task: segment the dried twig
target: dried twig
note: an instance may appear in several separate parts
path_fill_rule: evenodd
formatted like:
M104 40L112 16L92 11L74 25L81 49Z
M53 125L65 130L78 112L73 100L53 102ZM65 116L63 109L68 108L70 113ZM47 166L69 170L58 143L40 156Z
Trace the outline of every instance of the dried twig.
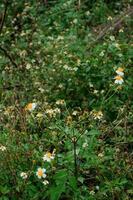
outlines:
M2 19L0 25L0 34L2 31L5 20L8 6L8 0L6 0L5 5L4 13L2 17Z
M1 34L4 24L6 17L8 5L8 2L9 4L8 0L6 0L5 3L5 7L4 12L0 25L0 34ZM12 57L5 48L4 48L0 46L0 49L4 54L16 68L18 67L16 63Z

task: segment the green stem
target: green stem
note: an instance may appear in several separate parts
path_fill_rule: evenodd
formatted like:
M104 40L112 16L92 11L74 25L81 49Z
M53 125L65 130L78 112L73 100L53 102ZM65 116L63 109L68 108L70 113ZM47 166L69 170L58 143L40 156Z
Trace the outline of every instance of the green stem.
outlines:
M76 147L76 143L77 144L75 140L74 139L73 143L74 157L74 174L77 181L78 174L77 163Z

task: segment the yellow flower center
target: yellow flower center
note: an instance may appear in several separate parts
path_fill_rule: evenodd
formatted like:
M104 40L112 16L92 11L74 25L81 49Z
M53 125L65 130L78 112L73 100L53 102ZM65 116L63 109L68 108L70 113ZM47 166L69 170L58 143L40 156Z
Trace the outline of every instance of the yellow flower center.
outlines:
M38 176L42 176L41 177L43 176L43 172L42 169L39 169L38 172Z
M124 69L120 67L116 70L119 72L123 72L124 70Z
M51 158L52 154L49 152L47 152L47 157L50 158Z
M121 76L116 76L115 79L118 80L123 80Z
M30 103L26 106L25 110L31 110L32 108L32 103Z

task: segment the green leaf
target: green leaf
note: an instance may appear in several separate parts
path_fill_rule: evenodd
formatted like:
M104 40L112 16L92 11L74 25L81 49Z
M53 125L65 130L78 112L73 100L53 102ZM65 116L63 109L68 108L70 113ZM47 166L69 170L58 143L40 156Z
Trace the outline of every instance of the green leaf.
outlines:
M63 184L61 184L55 187L52 187L50 190L50 200L58 200L63 192L65 191L65 185Z
M64 169L61 170L57 172L56 173L54 176L54 178L56 182L56 184L65 183L67 179L67 171Z
M96 136L100 135L100 132L98 130L93 129L87 133L92 136Z
M10 192L10 189L6 186L0 186L0 191L2 194L6 194Z
M69 176L69 183L70 187L74 190L77 190L77 182L75 177L73 176Z

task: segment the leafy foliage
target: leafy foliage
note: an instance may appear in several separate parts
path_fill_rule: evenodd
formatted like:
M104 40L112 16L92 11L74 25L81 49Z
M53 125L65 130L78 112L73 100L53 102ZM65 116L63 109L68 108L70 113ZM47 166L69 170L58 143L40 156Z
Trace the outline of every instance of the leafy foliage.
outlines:
M35 200L41 199L50 200L95 200L108 199L125 200L132 199L133 192L132 167L131 159L132 157L132 130L133 112L132 93L133 79L132 75L133 71L132 66L133 55L132 40L132 27L133 23L132 19L133 9L132 4L130 0L113 1L107 0L92 1L88 0L62 0L58 1L46 0L42 1L6 0L1 2L0 10L0 125L0 200L18 199ZM43 170L38 173L38 169ZM46 168L46 175L44 172Z

